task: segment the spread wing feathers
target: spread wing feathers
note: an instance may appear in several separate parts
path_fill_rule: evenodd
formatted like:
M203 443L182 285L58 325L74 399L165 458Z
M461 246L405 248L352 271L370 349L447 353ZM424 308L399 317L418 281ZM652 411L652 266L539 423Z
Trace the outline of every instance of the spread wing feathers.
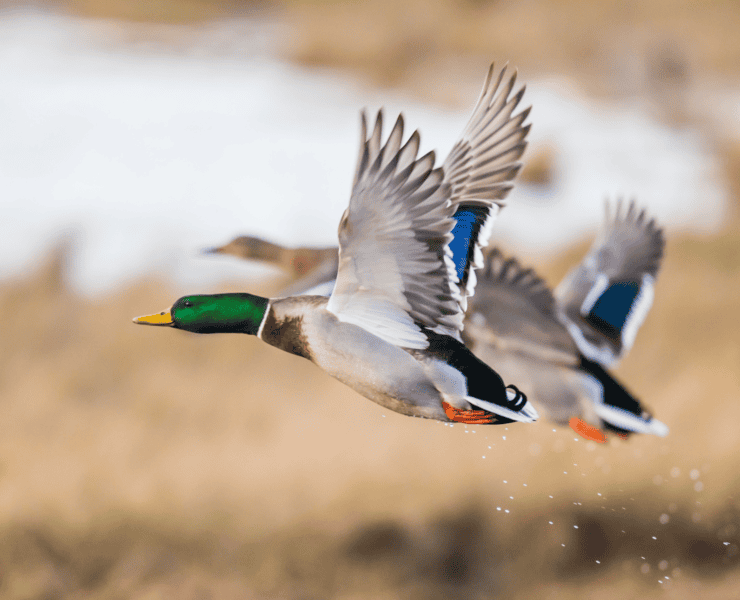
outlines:
M510 98L516 79L516 70L504 85L499 88L506 72L505 66L494 80L494 65L491 65L480 96L460 140L456 143L444 164L445 180L451 184L453 203L461 201L476 199L503 206L503 200L512 186L510 182L521 168L521 163L517 162L522 155L526 146L525 140L531 125L522 126L532 108L526 109L516 115L512 116L525 91L525 85Z
M663 230L631 201L625 211L620 200L612 216L607 205L604 226L584 260L570 272L557 288L555 294L559 304L559 315L585 356L605 366L609 366L629 351L639 328L652 303L655 278L659 269L664 247Z
M545 359L571 364L577 362L578 350L566 329L558 320L554 298L546 282L531 269L522 267L515 258L506 258L499 249L495 248L487 255L485 269L482 273L476 294L471 300L470 315L464 334L476 343L493 344L517 352Z
M416 130L402 146L404 119L399 116L385 144L381 144L383 114L381 110L368 139L366 119L363 112L360 155L349 205L339 224L339 263L336 286L326 307L342 321L358 325L391 343L407 348L424 349L429 344L419 324L459 339L463 316L451 252L448 247L455 222L450 197L450 185L444 182L442 168L434 168L435 156L433 151L417 159L420 137Z
M483 257L481 249L487 246L495 218L512 186L512 182L522 166L518 161L526 147L526 138L531 126L523 124L529 114L531 107L513 115L525 91L524 86L510 98L516 79L516 70L502 85L506 72L506 66L494 78L495 70L492 63L478 101L468 123L444 164L445 181L451 184L451 200L457 211L466 210L475 214L478 224L474 237L469 238L468 261L463 269L458 269L463 309L466 309L466 298L474 294L476 283L475 270L483 267Z

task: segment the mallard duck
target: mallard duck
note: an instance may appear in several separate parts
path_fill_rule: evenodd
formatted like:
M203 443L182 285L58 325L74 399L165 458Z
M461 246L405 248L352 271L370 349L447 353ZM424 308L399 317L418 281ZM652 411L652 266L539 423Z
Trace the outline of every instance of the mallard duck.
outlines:
M404 120L401 114L383 144L383 112L379 111L370 135L362 112L360 152L349 204L339 223L339 264L332 296L298 296L270 299L247 293L184 296L163 312L133 319L136 323L169 326L197 333L231 332L252 334L271 345L307 359L360 394L392 410L406 415L469 423L532 422L539 416L529 401L513 385L507 386L493 369L473 355L460 340L467 300L475 290L475 269L483 265L481 248L487 243L493 222L511 186L509 181L519 169L529 127L522 125L530 110L513 115L525 89L510 97L516 78L515 72L502 87L505 68L496 79L491 65L483 90L466 129L442 167L436 168L434 151L418 157L420 136L417 130L404 141Z
M647 413L638 401L603 368L612 365L631 349L637 330L652 304L654 282L660 265L664 243L661 229L631 202L624 215L619 204L613 217L607 213L600 236L580 265L572 270L556 290L557 300L545 282L530 269L524 269L515 258L506 259L500 249L492 249L487 258L487 266L467 314L463 331L464 341L479 358L492 365L506 379L523 383L522 388L547 417L561 425L567 424L584 437L601 442L606 440L605 430L624 437L633 432L667 435L667 428ZM314 269L300 274L294 271L297 279L289 288L300 293L310 289L315 294L330 295L336 280L337 248L304 249L305 254L325 252L323 261L315 263ZM241 236L221 248L220 253L275 262L274 256L289 256L292 251L260 239ZM248 244L249 253L242 248Z
M605 430L624 437L633 432L667 435L669 429L654 417L619 383L604 369L629 352L637 330L652 302L654 281L659 268L664 246L662 230L631 202L625 211L619 202L613 216L607 211L602 231L581 263L568 274L552 294L546 283L532 270L523 268L515 258L507 258L497 249L489 254L475 296L471 301L464 337L471 350L486 363L496 365L496 369L504 378L514 378L549 419L561 424L568 424L583 437L600 442L606 441Z
M288 248L257 237L249 236L239 236L224 245L205 249L203 253L229 255L242 259L262 261L277 265L293 277L294 282L280 291L280 296L301 295L316 295L329 296L332 292L338 269L339 250L337 246L321 248L308 247Z

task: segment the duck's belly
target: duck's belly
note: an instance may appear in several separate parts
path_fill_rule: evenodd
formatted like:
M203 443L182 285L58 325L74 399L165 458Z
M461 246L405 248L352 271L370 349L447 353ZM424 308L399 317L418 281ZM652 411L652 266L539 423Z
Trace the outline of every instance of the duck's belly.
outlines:
M447 421L447 417L442 407L443 396L431 380L430 365L420 362L404 350L386 342L359 327L334 320L330 327L323 326L320 334L324 342L319 349L313 345L311 349L311 360L329 374L367 398L389 409L406 415L431 418Z
M583 412L583 390L577 372L568 366L555 364L515 352L503 351L489 345L481 345L473 350L478 357L499 373L505 382L516 385L538 409L550 420L560 424L567 424L571 417L581 416Z

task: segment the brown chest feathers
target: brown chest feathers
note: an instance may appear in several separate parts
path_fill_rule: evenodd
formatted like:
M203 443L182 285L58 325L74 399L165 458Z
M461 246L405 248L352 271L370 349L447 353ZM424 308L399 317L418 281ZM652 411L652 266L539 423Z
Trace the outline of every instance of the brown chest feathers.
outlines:
M311 360L311 354L309 345L301 327L303 319L301 316L280 317L276 315L275 311L271 308L266 316L265 320L260 336L262 340L269 344L282 350Z

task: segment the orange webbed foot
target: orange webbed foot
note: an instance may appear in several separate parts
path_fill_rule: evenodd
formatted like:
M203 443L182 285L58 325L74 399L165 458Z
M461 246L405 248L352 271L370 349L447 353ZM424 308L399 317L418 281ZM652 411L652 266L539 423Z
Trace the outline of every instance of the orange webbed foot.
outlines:
M598 428L590 425L581 419L573 416L569 423L570 427L583 438L600 443L604 443L606 440L605 434Z
M490 424L497 420L495 416L488 412L483 410L469 410L459 409L444 401L442 401L443 408L448 418L452 421L467 424Z

